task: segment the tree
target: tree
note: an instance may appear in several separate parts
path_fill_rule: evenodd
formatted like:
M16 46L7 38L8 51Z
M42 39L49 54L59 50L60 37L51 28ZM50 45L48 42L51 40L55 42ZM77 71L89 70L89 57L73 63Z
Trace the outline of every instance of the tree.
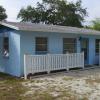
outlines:
M75 3L71 2L68 3L67 1L63 0L43 0L42 3L37 2L39 3L37 3L37 7L28 6L26 9L24 8L21 9L17 17L18 18L22 19L20 20L25 22L40 23L49 24L58 25L69 26L73 26L82 27L82 22L84 21L84 17L88 15L87 14L86 8L82 8L82 4L81 6L82 2L80 0Z
M93 29L98 30L100 31L100 18L96 18L96 19L92 21L93 25Z
M7 18L6 11L1 5L0 7L0 21L5 20Z

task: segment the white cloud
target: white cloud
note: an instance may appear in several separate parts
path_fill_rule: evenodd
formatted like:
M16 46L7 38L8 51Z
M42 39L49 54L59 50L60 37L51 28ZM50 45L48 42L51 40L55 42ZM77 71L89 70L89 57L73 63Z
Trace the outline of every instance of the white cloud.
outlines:
M6 10L8 17L8 19L6 20L13 21L19 21L15 18L17 18L18 13L22 7L27 7L29 5L35 6L38 1L42 1L40 0L13 0L12 2L9 0L0 0L0 5L2 5Z

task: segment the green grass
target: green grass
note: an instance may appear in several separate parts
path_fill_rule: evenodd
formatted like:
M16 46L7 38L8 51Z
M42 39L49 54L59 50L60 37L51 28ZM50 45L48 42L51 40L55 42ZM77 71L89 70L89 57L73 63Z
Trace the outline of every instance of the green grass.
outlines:
M23 100L23 96L22 96L26 91L27 89L26 88L22 86L21 82L25 81L24 80L14 77L11 76L6 74L0 73L0 100Z

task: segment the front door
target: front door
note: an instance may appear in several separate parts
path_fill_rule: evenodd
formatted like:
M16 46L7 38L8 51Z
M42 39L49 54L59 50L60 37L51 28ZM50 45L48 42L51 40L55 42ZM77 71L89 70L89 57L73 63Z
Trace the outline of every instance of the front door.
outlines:
M85 64L88 64L88 55L89 47L88 49L89 45L89 40L87 38L83 38L81 41L81 52L84 52L84 58Z

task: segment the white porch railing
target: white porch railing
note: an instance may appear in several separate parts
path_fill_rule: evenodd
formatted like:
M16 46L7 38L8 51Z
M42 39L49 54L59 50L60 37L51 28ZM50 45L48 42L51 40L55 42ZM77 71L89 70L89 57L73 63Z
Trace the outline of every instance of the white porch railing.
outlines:
M27 79L27 75L30 73L35 74L33 73L41 72L45 72L45 71L49 73L50 71L57 70L65 69L68 70L71 68L80 67L84 68L84 53L73 53L71 54L56 54L40 55L24 55L24 75L25 79Z

